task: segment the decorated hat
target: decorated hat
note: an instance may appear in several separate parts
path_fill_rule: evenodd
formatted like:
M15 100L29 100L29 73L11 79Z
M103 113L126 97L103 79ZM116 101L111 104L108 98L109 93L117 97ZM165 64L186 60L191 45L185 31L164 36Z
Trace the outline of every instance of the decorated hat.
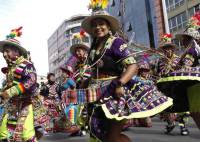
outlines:
M16 39L22 35L21 29L23 28L21 27L19 27L19 28L11 30L11 33L8 35L7 35L5 40L1 41L0 42L0 52L3 52L4 48L6 48L5 44L6 45L11 45L11 47L14 47L19 50L20 54L24 56L27 56L27 52L25 48L22 47L18 39Z
M175 50L176 46L173 42L172 44L172 35L170 34L164 34L161 38L160 46L159 47L160 49L173 48L174 48Z
M7 74L8 72L8 67L3 67L2 69L1 67L1 71L3 74Z
M198 12L196 13L190 18L186 27L186 30L182 33L177 34L174 36L178 39L182 39L181 40L185 38L189 38L200 39L200 13Z
M107 8L109 2L108 1L110 0L91 0L90 4L89 5L89 9L92 9L92 13L91 16L87 17L82 23L82 28L88 33L92 35L93 34L92 31L91 27L92 27L91 25L93 20L95 19L102 18L100 19L105 19L110 25L111 31L114 33L119 30L121 26L118 20L114 17L110 15L105 10L105 8Z
M75 54L76 49L81 48L87 51L89 51L89 44L83 41L83 40L86 36L86 34L84 30L81 30L80 33L74 34L73 36L73 40L74 40L77 42L70 47L70 51L72 55L76 55Z

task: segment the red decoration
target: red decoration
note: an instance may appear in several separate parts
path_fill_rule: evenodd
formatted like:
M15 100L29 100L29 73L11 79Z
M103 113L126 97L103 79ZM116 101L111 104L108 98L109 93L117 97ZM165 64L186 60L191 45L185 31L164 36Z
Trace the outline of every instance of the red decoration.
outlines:
M193 17L192 15L192 17L196 19L194 20L197 20L197 25L200 25L200 12L196 12Z
M22 33L21 31L23 27L22 26L16 29L12 29L11 31L12 33L16 33L16 36L19 37L23 34Z
M164 34L163 37L165 37L172 38L172 34Z
M168 33L164 34L161 38L162 39L171 39L172 38L172 34L166 34Z
M80 35L82 37L86 36L85 35L85 31L82 29L81 28Z

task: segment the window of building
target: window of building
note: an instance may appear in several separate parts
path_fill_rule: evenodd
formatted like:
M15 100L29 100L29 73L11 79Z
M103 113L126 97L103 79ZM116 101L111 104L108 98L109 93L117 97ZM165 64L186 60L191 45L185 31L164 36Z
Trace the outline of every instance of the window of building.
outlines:
M122 15L120 10L119 12L118 10L118 14L116 15L121 16Z
M200 11L200 4L199 4L195 6L191 8L190 8L188 12L190 17L194 15L196 12Z
M86 37L83 37L82 41L88 43L89 43L89 37L85 36Z
M71 33L73 34L74 33L79 33L81 29L81 27L79 26L77 27L75 27L71 29Z
M69 47L70 45L70 40L67 40L65 43L65 47Z
M132 26L130 22L128 22L127 28L127 32L133 31L132 30Z
M80 39L74 38L72 40L72 45L77 44L81 43L80 42Z
M169 24L170 32L174 32L181 29L185 28L185 27L187 23L186 12L184 12L176 16L169 19Z
M65 37L69 37L70 35L70 30L67 30L65 33Z
M172 42L173 43L177 45L177 47L180 47L181 45L180 40L176 39L173 39Z
M111 7L114 7L115 5L115 0L112 0Z
M178 7L179 7L184 4L185 0L165 0L167 9L168 13L169 12L177 8Z
M170 7L169 6L169 1L167 0L165 0L166 8Z

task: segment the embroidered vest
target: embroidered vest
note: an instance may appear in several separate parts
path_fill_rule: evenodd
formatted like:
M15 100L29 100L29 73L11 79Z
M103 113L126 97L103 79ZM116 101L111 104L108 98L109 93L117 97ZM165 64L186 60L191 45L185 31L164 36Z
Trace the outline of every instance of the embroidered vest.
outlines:
M120 65L120 63L117 63L112 57L105 55L106 50L111 48L114 41L115 41L116 37L110 37L106 42L104 47L104 51L103 49L100 53L97 53L95 49L91 50L90 55L90 59L91 59L93 63L97 61L97 60L101 60L99 61L102 62L102 66L98 66L99 73L102 74L107 74L112 76L119 75L123 72L123 68Z
M25 68L28 64L32 64L32 63L24 59L20 64L16 65L16 67L12 68L11 67L11 71L10 75L11 75L13 80L11 81L13 81L13 85L16 85L22 82L23 80L23 72Z

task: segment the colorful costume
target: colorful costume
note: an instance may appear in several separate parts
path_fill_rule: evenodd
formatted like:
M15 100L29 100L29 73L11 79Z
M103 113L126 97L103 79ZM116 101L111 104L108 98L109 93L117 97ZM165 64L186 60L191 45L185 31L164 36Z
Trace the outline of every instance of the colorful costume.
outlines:
M2 82L2 88L0 90L1 92L5 90L7 88L5 88L7 84L7 80L8 76L7 77L8 71L8 67L3 67L1 70L2 73L6 75L6 79ZM0 122L1 122L3 118L2 119L4 112L4 104L3 99L4 98L0 97Z
M61 126L62 126L62 120L64 116L64 112L61 105L61 99L60 101L61 93L61 87L57 82L53 82L49 81L45 83L41 88L40 94L43 96L44 96L43 102L45 107L46 107L48 116L50 116L49 122L47 127L46 130L47 131L52 131L54 132L59 131L63 128L58 127Z
M89 38L89 35L83 30L82 29L79 33L74 35L74 40L78 41L76 43L70 47L70 51L73 56L77 58L76 62L75 63L69 59L67 65L73 66L74 70L72 78L73 78L76 84L76 89L84 88L84 84L83 82L89 78L91 74L90 69L83 68L85 64L84 64L88 54L89 48L89 43L85 42L84 39L85 38ZM78 107L77 119L77 123L81 128L81 135L85 135L86 132L85 131L88 123L87 110L87 104L82 104L82 103L77 105ZM77 50L78 51L82 53L81 55L77 54ZM76 97L77 98L78 98L77 94Z
M180 131L182 135L187 135L190 133L189 132L186 126L186 122L184 121L186 116L188 117L187 113L187 98L185 97L177 97L177 93L178 94L180 95L180 91L182 96L186 96L186 91L184 87L181 85L186 85L184 84L180 85L179 83L175 82L170 82L170 81L161 85L159 84L161 83L157 83L158 88L166 95L171 97L173 100L174 105L169 109L168 110L168 111L161 113L161 119L167 122L166 128L166 132L167 134L171 132L175 127L175 124L177 120L181 126L180 127ZM181 63L181 58L177 56L174 52L176 48L176 46L172 43L171 38L173 36L168 36L167 39L169 40L165 41L162 39L165 35L161 38L163 43L160 47L164 51L162 52L167 53L164 58L161 58L158 63L158 73L160 76L161 80L166 77L169 76L170 76L171 73L175 72L181 68L182 68ZM172 55L169 57L170 53ZM170 34L165 34L168 35L172 35ZM171 53L169 52L172 51Z
M98 55L93 48L91 51L90 58L90 64L92 64L100 58L105 65L97 69L99 74L95 74L97 70L94 70L94 74L93 79L90 86L91 88L96 87L100 87L104 88L101 93L102 93L102 98L97 103L93 104L92 111L90 119L90 127L91 135L102 141L105 139L105 136L108 129L110 129L105 126L109 126L109 119L114 119L118 121L135 118L142 118L151 116L156 114L162 111L171 105L172 105L172 100L164 96L153 87L149 85L145 87L141 90L141 83L136 81L132 79L128 83L124 85L125 93L118 101L115 96L114 90L117 84L115 78L121 74L124 67L128 65L136 63L133 57L129 57L129 52L126 45L122 39L114 37L110 37L107 41L105 45L104 50ZM117 63L120 59L124 59L121 62Z
M199 65L198 61L200 53L199 46L197 42L200 38L199 27L200 29L199 20L199 19L200 13L196 14L192 17L190 18L188 23L187 28L184 33L178 34L177 33L176 38L180 39L184 44L184 41L189 41L188 45L185 45L186 50L185 51L180 58L181 60L177 66L182 66L180 67L179 67L175 70L171 72L164 77L159 80L158 80L157 84L160 90L161 89L167 95L171 96L174 100L174 105L172 111L175 112L183 112L187 111L194 112L200 112L200 106L199 104L200 100L199 93L198 95L200 76Z
M70 77L73 75L73 68L71 66L67 65L62 67L61 68L62 72L63 72L69 76L63 79L65 79L62 83L62 100L67 121L69 121L71 125L72 126L69 126L68 132L72 134L72 135L79 132L80 128L77 125L78 107L77 102L77 98L76 94L72 93L74 92L73 89L75 89L76 85L75 81Z
M19 31L23 28L21 26L20 28L12 30L10 35L8 35L6 40L0 42L0 51L2 52L7 48L6 44L10 48L14 47L15 48L19 51L22 56L21 56L9 63L9 68L7 76L7 81L6 86L4 91L9 97L8 101L4 102L4 111L3 118L0 125L0 140L6 140L16 142L29 141L34 142L32 141L37 141L35 136L34 121L34 115L32 101L32 97L36 94L37 86L37 82L36 84L37 78L36 71L32 63L25 59L23 56L26 56L27 52L26 51L20 44L16 37L21 35L21 31Z
M89 124L91 137L91 141L110 141L114 139L118 138L122 141L122 137L126 137L128 140L127 136L120 134L121 129L118 127L119 134L116 134L116 138L111 138L112 132L111 133L112 124L115 125L115 124L119 127L120 123L124 120L135 118L142 118L151 116L156 114L162 111L172 105L172 99L162 95L155 87L151 86L145 86L142 91L140 87L141 84L132 79L127 79L128 82L124 84L121 83L119 79L127 71L126 69L130 67L135 70L136 66L135 67L136 62L134 58L130 56L129 57L130 53L123 39L111 35L120 30L120 26L119 21L114 17L109 15L104 9L108 3L108 1L95 1L91 0L91 7L93 12L91 16L86 18L82 23L82 28L88 33L95 37L94 38L89 54L87 63L92 70L92 75L91 80L89 84L88 93L89 99L99 98L88 106L89 110L90 122ZM110 26L106 28L110 31L105 35L103 37L103 33L98 34L98 29L97 27L101 28L106 27L106 23ZM116 89L120 89L121 93L117 93ZM97 23L98 20L102 22Z
M22 57L21 56L11 68L9 71L8 76L13 79L12 85L13 86L6 90L6 91L9 95L11 98L8 103L4 113L5 113L0 127L0 139L12 139L15 141L27 141L31 139L34 139L35 134L34 125L33 108L31 100L31 98L34 94L37 88L36 87L36 74L35 69L32 63L31 63Z

